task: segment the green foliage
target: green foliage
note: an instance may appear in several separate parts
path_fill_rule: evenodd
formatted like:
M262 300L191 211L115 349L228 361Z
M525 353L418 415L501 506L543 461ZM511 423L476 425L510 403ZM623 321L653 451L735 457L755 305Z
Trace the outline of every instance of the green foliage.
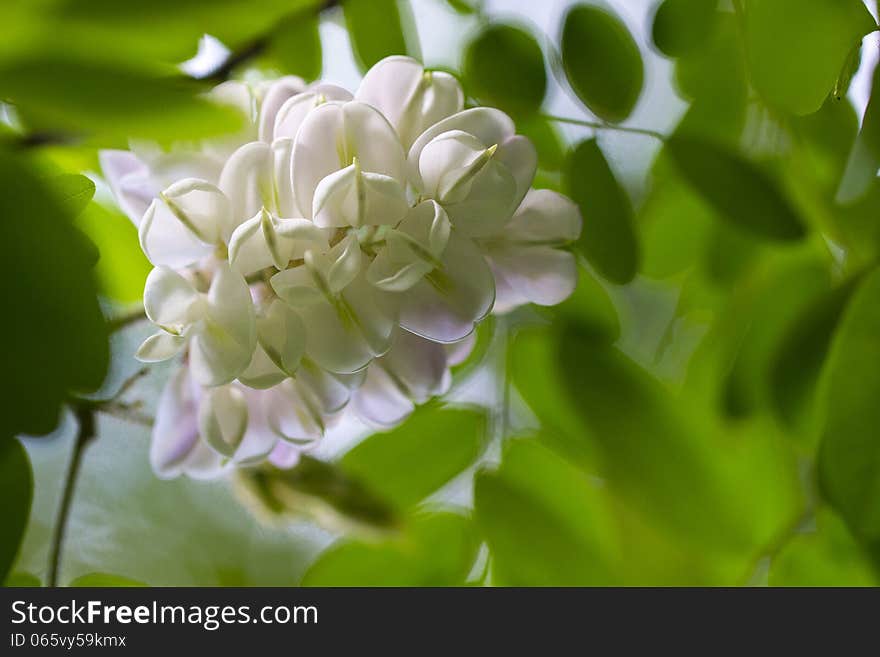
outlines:
M280 66L286 73L300 76L309 82L320 77L322 66L322 50L319 29L319 20L318 13L305 16L294 15L280 22L275 29L269 50L269 54Z
M880 271L874 270L858 287L841 322L829 357L826 398L827 412L818 461L821 484L825 495L857 536L874 544L880 542L880 446L877 439L880 422L880 368L876 367L880 359Z
M67 586L74 587L144 587L148 585L141 582L122 576L104 573L89 573L80 576L71 581Z
M142 298L145 281L152 267L140 248L137 236L137 230L130 220L119 211L93 202L88 204L74 223L96 246L100 255L94 269L99 294L122 303L134 303Z
M29 459L19 440L0 440L0 497L3 501L0 517L0 582L5 581L14 562L24 535L30 513L33 490L33 481ZM7 582L7 585L20 585Z
M611 520L603 502L605 495L596 482L591 482L577 469L534 441L516 440L509 444L499 470L478 473L475 483L475 511L477 519L487 538L493 558L493 584L516 586L559 586L611 584L617 580L608 560L615 551Z
M622 284L629 282L637 272L639 264L639 247L635 230L633 209L625 191L617 180L597 142L593 139L580 143L570 156L565 172L566 191L579 207L583 221L583 229L577 247L602 276L615 283Z
M348 30L355 58L361 70L365 71L382 59L391 55L404 55L411 54L411 50L404 27L404 20L397 0L347 0L344 4L345 23ZM413 38L411 29L408 37Z
M28 573L14 573L9 575L3 584L4 587L27 587L32 588L37 587L41 587L42 583L38 577Z
M454 586L463 584L475 560L479 543L470 518L452 513L423 513L413 517L401 534L377 543L342 541L323 553L304 575L302 586Z
M795 209L769 176L744 158L719 146L678 133L668 141L666 148L684 176L714 209L721 217L756 236L774 240L795 240L804 236L805 228Z
M655 13L652 32L653 42L662 53L671 57L677 57L692 52L705 44L711 36L717 16L717 0L664 0L658 7Z
M385 433L376 433L357 445L342 458L340 465L345 471L400 508L405 509L413 506L438 489L474 462L484 446L487 420L482 412L469 409L444 408L431 404L420 408L402 426Z
M535 38L525 28L507 24L489 24L469 43L465 53L463 69L465 80L471 94L486 104L497 106L516 116L527 115L538 111L546 93L547 81L542 50Z
M644 67L639 49L625 25L616 16L601 8L581 4L572 8L565 17L561 38L562 63L567 77L573 89L583 103L599 118L612 122L620 122L627 118L634 108L641 94L644 77Z
M875 27L874 21L862 0L812 0L806 3L798 0L749 0L746 5L745 18L746 45L749 56L749 67L754 85L770 105L791 113L801 115L816 112L831 92L847 63L847 58L863 36Z
M64 207L65 212L69 215L75 217L82 213L93 197L95 192L95 184L85 176L77 174L62 174L49 181L50 185L57 196L59 201Z
M60 405L71 391L94 390L101 384L108 366L109 354L107 331L95 294L92 267L96 251L72 224L64 202L32 171L29 159L0 151L0 180L4 181L4 192L0 196L0 237L9 250L0 265L0 278L3 288L2 296L11 311L3 322L0 337L10 347L0 374L0 396L4 403L0 431L0 439L19 433L44 434L55 428Z

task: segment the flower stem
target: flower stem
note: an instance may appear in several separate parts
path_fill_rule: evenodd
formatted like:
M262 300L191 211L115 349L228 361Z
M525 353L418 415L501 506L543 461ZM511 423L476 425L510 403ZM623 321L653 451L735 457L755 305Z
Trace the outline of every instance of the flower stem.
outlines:
M666 141L666 136L659 132L649 129L615 125L597 121L593 121L545 114L541 114L540 117L549 121L574 125L591 128L597 130L606 130L631 133L649 136L661 141Z
M81 406L74 409L79 423L79 428L75 439L62 493L59 510L49 554L49 569L47 583L49 587L57 587L61 554L74 492L80 469L85 447L95 434L94 410L88 406Z

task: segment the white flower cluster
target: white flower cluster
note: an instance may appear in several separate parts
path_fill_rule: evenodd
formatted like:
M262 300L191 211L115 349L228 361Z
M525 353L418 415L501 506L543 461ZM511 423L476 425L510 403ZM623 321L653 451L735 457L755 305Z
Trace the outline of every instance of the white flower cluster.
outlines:
M574 258L561 247L577 238L582 224L575 205L556 192L530 189L536 168L536 150L503 112L489 108L463 109L463 93L454 76L428 71L409 57L389 57L370 69L355 95L328 83L308 86L293 76L258 85L227 81L211 92L216 99L237 106L249 117L244 135L166 150L134 143L131 151L103 151L102 169L121 206L138 225L141 246L154 267L143 294L146 314L158 330L141 345L137 358L150 363L184 354L182 367L165 388L159 404L151 451L152 466L160 476L211 477L234 465L265 460L289 468L346 408L373 426L391 426L405 418L416 405L444 392L450 383L449 367L467 356L474 327L491 312L504 312L522 303L556 304L571 294L577 278Z

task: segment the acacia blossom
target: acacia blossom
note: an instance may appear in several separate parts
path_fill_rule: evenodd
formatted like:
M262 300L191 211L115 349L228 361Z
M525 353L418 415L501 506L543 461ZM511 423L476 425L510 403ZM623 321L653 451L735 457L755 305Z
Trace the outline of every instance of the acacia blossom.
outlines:
M503 112L489 108L464 109L462 90L453 75L425 70L415 59L389 56L368 71L355 95L328 83L309 86L293 76L254 85L227 81L213 90L212 97L240 109L247 121L239 135L164 150L145 144L100 154L104 173L120 205L137 225L142 249L155 268L147 278L143 305L156 330L137 351L140 359L151 363L180 356L181 365L160 396L150 458L158 476L214 477L235 466L267 461L288 468L347 411L374 427L391 427L405 419L415 406L447 391L451 380L450 368L469 353L475 326L491 312L506 312L525 303L556 305L573 291L577 276L574 258L564 247L579 236L581 220L574 203L554 191L530 189L538 162L534 148Z

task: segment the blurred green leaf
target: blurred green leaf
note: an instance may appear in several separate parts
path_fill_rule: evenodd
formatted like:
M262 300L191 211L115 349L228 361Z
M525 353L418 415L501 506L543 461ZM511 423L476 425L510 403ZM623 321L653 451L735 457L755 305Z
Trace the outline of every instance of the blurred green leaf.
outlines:
M777 415L790 426L794 427L799 415L815 409L815 390L821 370L827 357L834 334L843 313L853 293L861 279L857 276L814 299L808 306L792 317L781 344L770 365L769 375L773 402Z
M692 52L704 46L711 37L717 15L717 0L664 0L658 7L654 16L652 35L654 44L664 55L675 57Z
M666 148L684 176L714 209L723 218L758 237L782 241L801 239L806 233L804 225L789 201L777 187L768 175L742 157L719 146L677 133L667 141Z
M3 584L4 587L29 587L27 588L41 587L43 582L37 577L29 573L20 573L16 572L9 575Z
M467 15L471 15L477 13L482 3L482 0L446 0L446 3L455 11L460 14Z
M109 298L122 303L132 303L141 301L146 279L152 267L140 248L136 228L128 218L117 210L108 208L98 203L89 203L84 212L79 215L74 223L98 248L99 258L95 266L95 274L99 293Z
M880 329L880 270L876 270L866 277L854 294L838 329L828 362L826 398L827 416L819 452L818 465L821 485L824 496L838 511L855 534L865 541L880 543L880 403Z
M407 35L404 30L404 23L397 0L345 0L344 5L345 24L348 30L354 56L361 70L365 71L384 58L391 55L409 55L407 37L414 38L412 34Z
M493 561L493 583L506 586L561 586L608 585L618 580L611 563L616 551L614 526L608 512L602 487L588 480L583 473L533 440L514 440L507 445L499 470L478 473L475 483L474 503L476 518L489 543Z
M567 77L575 93L597 117L610 122L624 121L632 112L641 94L644 78L644 68L640 51L628 29L618 17L599 7L580 4L569 10L564 19L561 38L562 63Z
M434 403L419 408L404 423L389 432L373 434L344 455L340 463L342 468L398 508L405 509L415 505L473 464L482 449L486 434L486 419L484 414L475 410L460 408L442 408Z
M720 432L688 402L676 404L672 396L658 382L613 347L598 345L578 332L577 327L565 327L558 355L565 378L565 391L598 448L602 476L616 495L653 525L677 537L682 545L700 546L702 550L740 559L741 567L791 521L791 516L799 512L798 481L793 456L765 430L731 443L722 442ZM750 480L749 488L742 487L743 476Z
M306 586L462 586L475 560L479 544L470 519L453 513L428 513L415 516L401 535L379 543L341 541L324 552L305 574L301 584Z
M0 338L9 348L0 373L0 398L4 403L0 424L0 437L21 433L44 434L55 428L60 406L70 392L96 389L101 383L108 367L109 351L106 326L97 301L91 268L95 250L72 224L64 206L34 173L28 159L0 151L0 240L8 249L0 267L2 296L10 310L0 329Z
M588 271L581 269L577 287L571 296L557 307L556 311L570 321L577 324L584 331L592 332L597 340L612 343L619 339L621 330L620 321L614 305L608 292L596 278Z
M119 587L143 587L148 586L141 582L122 576L104 573L90 573L80 576L71 581L68 585L70 587L99 587L103 588L110 587L114 588Z
M559 132L551 121L540 117L533 117L528 119L517 122L517 132L529 138L535 146L538 153L538 168L557 172L564 167L566 152L566 146Z
M864 197L866 193L876 181L878 169L880 169L880 65L874 69L871 93L859 133L852 147L845 170L841 179L836 199L840 204L851 204Z
M286 73L300 76L308 82L319 78L322 70L322 49L319 31L320 20L317 13L302 16L295 15L280 22L274 30L269 51L269 56L274 58Z
M736 354L728 372L724 377L724 410L732 417L742 417L762 408L771 398L771 369L776 354L793 344L785 344L786 332L793 327L793 318L799 318L812 303L830 291L830 276L825 262L811 255L804 257L796 257L793 262L785 262L767 274L759 289L752 296L748 312L739 311L738 321L744 324L744 331L737 339ZM810 385L806 375L810 368L809 362L816 354L799 354L798 359L803 368L799 373L805 375L802 385Z
M577 246L597 272L612 282L622 284L629 282L637 273L640 255L634 222L634 213L628 196L616 178L596 140L590 139L579 144L571 154L566 169L566 188L569 195L579 207L583 220L583 230Z
M18 107L30 130L66 131L75 134L85 132L102 138L117 137L136 137L166 140L178 139L182 136L193 139L235 131L242 126L244 117L231 107L219 105L197 96L201 88L181 76L168 77L142 67L126 66L109 59L101 60L44 52L31 54L16 60L0 63L0 84L6 98Z
M33 479L30 462L24 449L18 440L0 440L0 497L3 501L0 519L0 582L4 582L16 558L29 518L33 493Z
M90 202L95 192L95 185L88 177L78 174L62 174L49 180L49 185L56 194L60 203L64 205L67 215L74 217L80 214Z
M381 496L334 464L308 457L303 455L296 466L290 469L281 469L268 465L239 470L236 474L239 489L255 514L272 521L310 517L331 529L357 531L372 535L384 533L397 527L399 520L395 509Z
M769 577L769 586L838 587L865 586L878 586L880 582L868 558L837 515L826 509L820 509L815 530L797 535L787 543L771 562Z
M542 50L535 38L524 28L516 25L495 23L488 25L475 36L465 50L463 68L464 78L470 94L490 105L496 106L516 116L528 115L538 111L546 94L547 80Z
M749 0L746 6L746 40L752 82L769 104L785 111L803 115L817 111L831 92L845 65L849 55L865 34L874 29L875 23L867 8L861 0L812 0L806 3L799 0Z

